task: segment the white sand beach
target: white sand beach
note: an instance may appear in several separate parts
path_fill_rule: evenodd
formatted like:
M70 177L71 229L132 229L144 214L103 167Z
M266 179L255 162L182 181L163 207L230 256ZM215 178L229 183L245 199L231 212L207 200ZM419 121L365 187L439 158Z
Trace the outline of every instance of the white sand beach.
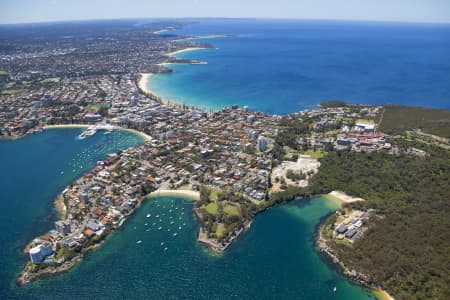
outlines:
M356 197L353 197L348 195L343 192L339 191L333 191L329 193L328 196L335 198L344 203L351 203L360 201L364 201L364 199Z
M190 51L199 50L209 49L210 48L191 47L190 48L186 48L184 49L171 52L170 52L165 55L172 56L176 56L174 55L178 54Z
M200 198L200 194L198 191L188 190L172 190L160 189L162 190L157 190L151 193L150 192L150 196L154 196L152 197L159 196L184 196L192 199L197 200Z

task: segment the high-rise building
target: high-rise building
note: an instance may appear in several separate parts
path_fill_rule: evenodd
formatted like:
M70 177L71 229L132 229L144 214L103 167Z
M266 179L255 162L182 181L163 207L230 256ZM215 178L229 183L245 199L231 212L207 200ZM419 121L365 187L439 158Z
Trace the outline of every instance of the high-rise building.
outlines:
M53 251L52 247L50 243L43 243L31 249L29 253L31 261L36 264L38 264L42 263L45 258L53 253Z
M56 229L60 234L65 235L69 234L71 231L70 223L67 221L58 221L54 223L56 224L55 225Z
M258 141L258 149L260 152L264 152L267 148L267 139L263 136L259 136Z

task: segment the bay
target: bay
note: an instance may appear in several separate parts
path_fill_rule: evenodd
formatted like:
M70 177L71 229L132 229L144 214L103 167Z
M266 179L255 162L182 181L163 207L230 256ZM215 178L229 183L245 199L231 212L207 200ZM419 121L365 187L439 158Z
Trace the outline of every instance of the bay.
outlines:
M437 108L450 109L450 25L443 24L320 21L281 20L202 20L167 34L177 33L191 35L232 34L232 37L200 40L211 44L217 48L187 52L176 55L181 58L197 59L208 63L201 65L170 65L174 73L154 76L149 81L149 89L166 99L187 105L216 110L233 104L248 105L251 109L273 114L285 114L316 107L321 101L338 99L357 104L381 104L390 103Z
M376 293L351 282L323 259L314 246L316 229L321 220L338 208L338 204L320 197L301 202L295 202L276 207L258 216L250 229L246 232L222 255L213 255L195 240L200 225L192 210L192 201L178 197L159 197L146 200L133 216L97 250L90 253L70 271L37 281L20 288L14 285L15 279L28 257L21 250L30 239L51 229L57 216L53 208L53 199L65 186L93 167L97 160L104 158L108 153L142 143L142 139L125 132L116 132L110 135L99 134L81 141L76 138L80 131L76 129L46 130L45 132L17 140L0 142L0 162L2 166L0 185L0 217L2 253L0 257L0 294L3 299L255 299L375 299Z

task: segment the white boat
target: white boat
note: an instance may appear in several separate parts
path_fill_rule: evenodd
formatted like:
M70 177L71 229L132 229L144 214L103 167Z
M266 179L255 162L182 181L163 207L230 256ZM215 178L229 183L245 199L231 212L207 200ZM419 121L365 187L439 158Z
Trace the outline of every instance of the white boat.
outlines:
M146 216L148 219L151 215L152 214L147 214Z
M138 244L142 243L142 240L140 240L135 243Z
M173 236L177 236L177 233L174 233Z
M336 292L337 290L336 285L333 289L333 292Z
M166 252L168 248L166 247L164 249Z
M158 230L161 230L162 228L163 227L159 227Z
M83 139L87 137L95 135L95 134L97 130L93 127L88 127L88 129L84 130L79 136L80 139Z
M161 242L160 244L161 246L164 245L164 242Z

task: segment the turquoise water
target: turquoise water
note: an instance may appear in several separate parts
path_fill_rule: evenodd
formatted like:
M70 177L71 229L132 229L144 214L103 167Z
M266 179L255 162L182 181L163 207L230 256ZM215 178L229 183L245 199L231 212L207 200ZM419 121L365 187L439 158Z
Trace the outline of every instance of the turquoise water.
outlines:
M15 286L14 281L28 257L21 252L24 245L37 234L51 228L56 216L53 209L52 199L70 182L95 165L97 160L118 149L141 143L141 139L126 132L117 132L109 136L99 134L81 141L75 138L79 130L51 130L15 141L0 142L0 161L2 168L0 188L0 220L2 252L0 256L0 298L5 299L345 299L374 299L373 292L352 283L323 261L314 248L314 236L317 225L323 217L336 210L337 204L323 198L279 206L257 217L250 230L244 234L222 255L212 255L195 240L199 225L192 211L192 202L183 198L163 197L150 199L114 234L98 250L91 253L79 264L68 272L32 283L21 288ZM337 293L331 292L336 285Z
M81 140L76 138L81 131L80 129L56 129L10 141L0 141L0 229L2 233L0 237L1 252L0 257L0 295L6 295L13 298L11 291L15 284L15 279L28 257L22 253L23 247L36 236L44 233L53 227L53 223L57 217L53 203L54 198L72 181L78 178L85 172L93 168L98 160L105 158L107 154L139 144L143 142L142 138L127 132L115 132L109 135L99 132L95 136Z
M208 65L173 65L174 73L155 76L149 82L149 88L163 97L177 102L209 109L217 109L234 104L247 105L252 109L277 114L291 113L316 106L320 101L338 99L354 103L371 104L392 103L450 109L450 24L418 24L311 21L248 20L204 20L185 27L175 32L183 34L235 34L230 38L220 38L204 40L219 48L186 52L177 56L205 61Z

